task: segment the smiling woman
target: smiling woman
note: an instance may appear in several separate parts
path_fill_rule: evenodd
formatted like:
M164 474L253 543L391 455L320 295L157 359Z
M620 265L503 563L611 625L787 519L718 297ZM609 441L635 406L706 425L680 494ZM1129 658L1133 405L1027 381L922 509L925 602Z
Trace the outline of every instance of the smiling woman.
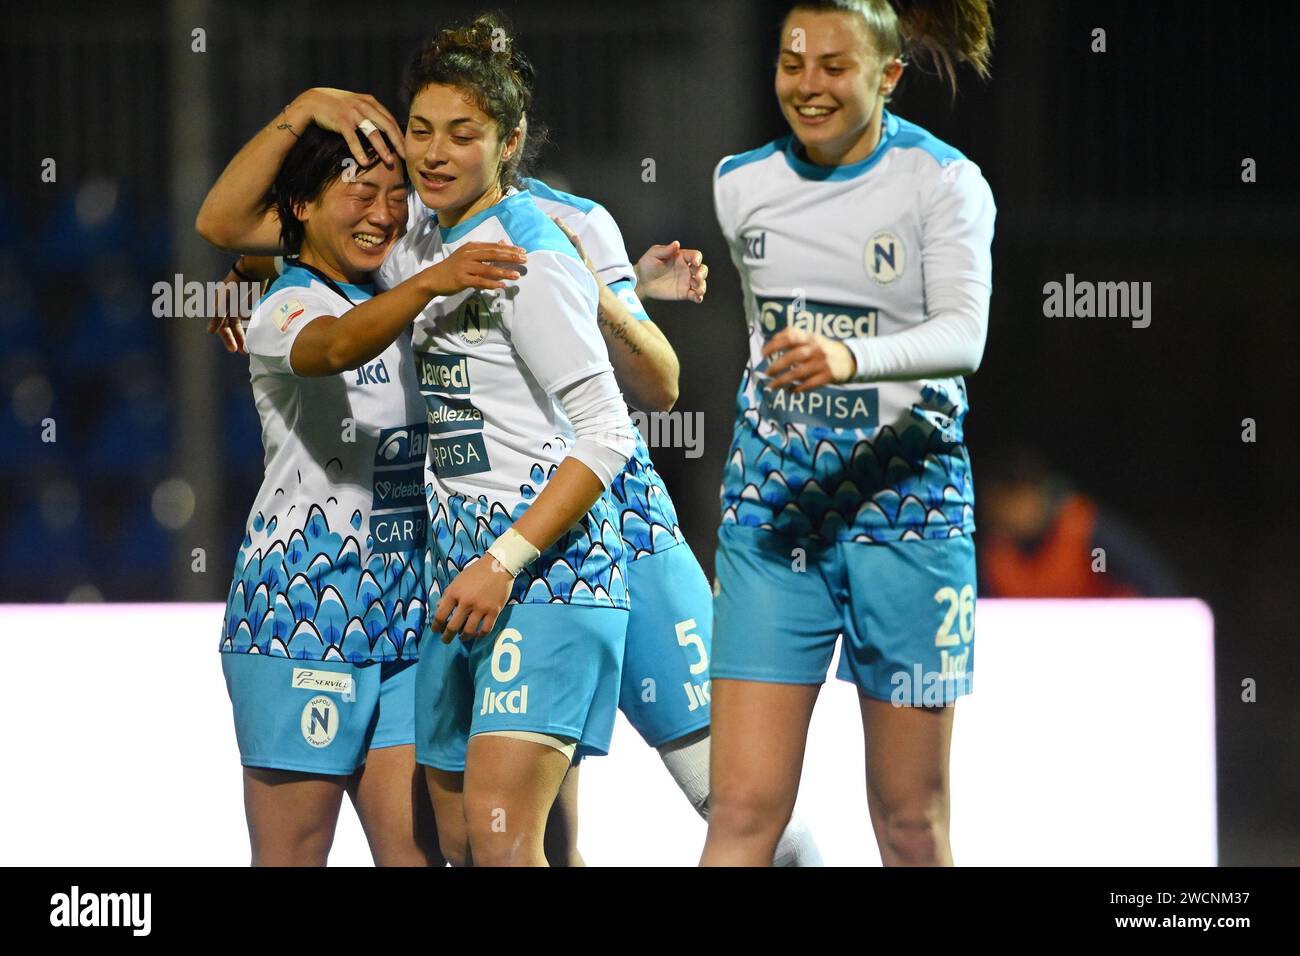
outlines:
M275 181L270 196L279 219L282 245L287 249L302 248L309 221L328 215L331 225L344 226L359 249L329 247L334 237L342 233L329 228L316 230L313 239L325 247L312 252L325 256L321 263L339 279L353 281L377 267L389 242L405 230L407 183L402 168L385 166L367 141L367 165L358 166L344 139L313 124L302 132Z
M408 337L411 320L433 297L472 288L496 288L517 272L482 260L523 262L522 251L474 243L378 296L370 278L406 225L407 186L402 167L380 163L392 147L382 132L353 142L314 123L295 132L287 120L269 125L236 157L208 198L200 227L228 229L222 183L257 183L262 202L233 216L263 235L275 229L285 252L297 254L256 307L247 328L250 375L266 452L265 472L235 564L220 648L244 770L245 805L254 864L324 865L344 792L352 795L377 864L422 865L441 862L413 746L414 663L425 616L424 578L426 519L422 471L428 433ZM257 165L279 153L269 170Z
M420 200L436 214L403 237L378 274L380 285L391 285L477 240L515 242L529 251L529 269L503 292L448 297L432 303L415 324L413 344L430 418L430 553L432 628L449 646L425 638L416 686L417 760L426 765L444 852L480 865L547 864L543 841L548 813L575 756L607 752L617 707L629 607L625 545L607 489L635 451L635 439L597 320L600 297L597 281L560 228L540 209L517 176L524 140L521 125L531 102L531 71L503 22L490 15L441 31L416 54L407 70L402 91L411 104L404 155ZM472 413L449 418L447 409Z
M806 0L793 4L782 25L773 87L791 133L757 149L722 159L715 171L715 207L746 294L751 353L737 395L738 414L724 476L714 610L712 811L703 862L713 865L766 864L795 803L811 712L842 633L844 639L837 676L856 684L865 734L869 813L885 864L950 864L948 757L955 701L972 688L975 596L973 489L961 426L968 406L963 376L977 369L984 347L991 282L992 195L978 168L953 148L884 108L905 68L905 53L929 53L949 68L958 58L985 72L991 23L984 0ZM912 706L895 706L891 691L913 675L943 691Z

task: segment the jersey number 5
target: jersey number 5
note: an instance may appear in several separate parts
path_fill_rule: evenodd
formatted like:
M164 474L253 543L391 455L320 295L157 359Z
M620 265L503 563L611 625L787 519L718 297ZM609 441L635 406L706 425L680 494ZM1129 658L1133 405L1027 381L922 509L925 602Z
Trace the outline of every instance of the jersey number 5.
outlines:
M708 669L708 657L703 641L699 635L692 632L692 628L697 626L695 619L689 619L677 623L675 627L678 644L683 647L693 646L698 653L699 659L695 664L690 665L689 670L692 675L698 675Z

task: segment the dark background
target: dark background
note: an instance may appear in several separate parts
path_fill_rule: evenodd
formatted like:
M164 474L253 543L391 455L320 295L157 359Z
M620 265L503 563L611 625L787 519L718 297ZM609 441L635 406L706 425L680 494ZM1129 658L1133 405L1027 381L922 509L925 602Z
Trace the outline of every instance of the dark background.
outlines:
M966 427L978 487L981 457L1014 447L1030 447L1144 534L1216 616L1221 863L1294 863L1300 860L1300 709L1290 688L1296 665L1296 435L1289 404L1296 386L1295 284L1300 234L1300 194L1291 149L1296 125L1293 26L1285 4L1034 2L999 4L991 82L964 71L956 99L933 77L910 68L891 109L956 146L981 166L998 202L990 331L983 366L968 382L972 408ZM224 599L243 522L260 478L261 448L243 360L226 356L196 318L153 318L154 282L219 278L231 258L207 248L191 229L202 196L232 153L295 94L312 85L371 91L396 112L399 69L419 40L449 18L481 9L474 3L259 3L228 0L126 3L11 6L0 47L6 84L4 165L0 170L0 542L0 601ZM704 457L689 461L678 448L655 453L701 561L711 570L719 480L745 348L739 286L712 214L710 174L719 157L753 148L787 131L772 95L772 65L783 2L559 2L503 3L539 73L535 114L552 129L541 178L602 202L615 214L634 259L648 244L677 238L704 251L713 271L705 305L651 303L652 315L677 347L682 365L680 409L705 415ZM1083 280L1152 282L1152 326L1135 330L1126 319L1044 318L1042 286L1069 273ZM1119 671L1095 693L1098 708L1115 695L1163 692ZM1026 720L1049 718L1052 702L1026 694ZM1107 53L1089 51L1095 27L1107 30ZM1244 678L1258 682L1258 702L1240 701ZM1242 183L1242 159L1257 161L1257 182ZM642 159L656 160L657 181L641 182ZM191 51L191 30L205 29L206 52ZM1242 442L1243 418L1257 422L1257 441ZM41 181L44 159L56 160L56 182ZM57 441L41 441L44 419L55 420Z

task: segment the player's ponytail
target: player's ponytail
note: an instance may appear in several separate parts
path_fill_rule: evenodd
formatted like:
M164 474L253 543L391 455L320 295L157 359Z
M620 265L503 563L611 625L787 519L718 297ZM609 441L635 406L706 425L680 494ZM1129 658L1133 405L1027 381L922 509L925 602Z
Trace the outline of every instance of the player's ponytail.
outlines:
M483 13L469 21L443 29L419 49L405 69L401 92L403 100L408 107L421 90L432 84L454 86L467 92L479 108L495 121L500 139L504 141L532 109L534 72L530 61L517 46L516 40L504 17L497 13ZM527 135L510 159L502 164L498 182L502 188L518 185L546 138L546 130L529 114Z
M886 62L894 58L928 62L946 79L956 93L956 64L960 62L970 65L981 78L988 79L993 31L990 12L991 0L802 0L792 5L791 11L798 9L854 13L862 17L875 44L877 54Z
M913 54L927 57L948 80L955 93L956 87L955 62L963 62L972 67L982 79L988 79L993 31L989 0L891 0L891 6L895 9L905 45Z

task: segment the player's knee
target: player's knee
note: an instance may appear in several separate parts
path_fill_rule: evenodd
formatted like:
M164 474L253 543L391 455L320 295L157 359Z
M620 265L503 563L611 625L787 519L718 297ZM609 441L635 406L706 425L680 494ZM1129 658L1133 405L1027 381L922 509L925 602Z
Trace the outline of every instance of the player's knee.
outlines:
M713 790L708 797L707 814L710 826L732 835L741 837L768 834L779 835L788 822L792 807L778 795L747 788L731 787L721 787Z
M505 867L524 866L534 862L534 848L527 834L496 831L484 832L471 827L469 835L470 852L475 867Z
M536 845L541 846L541 833L523 812L512 812L508 801L502 796L485 795L476 799L466 799L466 842L474 867L523 865L530 860Z
M886 862L906 866L932 866L942 864L947 856L947 821L941 813L938 800L925 800L900 805L886 811L884 815L884 857Z
M469 855L468 837L464 827L445 827L439 824L438 835L438 845L442 856L451 867L463 867L468 865Z
M414 834L399 830L394 832L369 837L373 860L377 867L442 867L446 865L446 860L441 852L438 838L432 834L418 831Z
M256 867L326 867L334 836L332 827L321 826L291 834L279 833L272 835L265 835L255 832L249 833L252 855L252 865Z

